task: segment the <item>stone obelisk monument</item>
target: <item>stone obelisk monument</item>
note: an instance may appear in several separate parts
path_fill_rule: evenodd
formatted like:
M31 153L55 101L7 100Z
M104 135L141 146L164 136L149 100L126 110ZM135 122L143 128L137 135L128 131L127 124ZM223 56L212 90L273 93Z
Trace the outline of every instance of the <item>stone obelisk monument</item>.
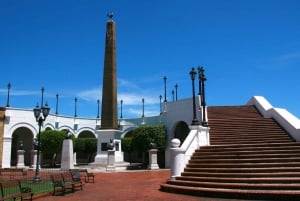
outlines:
M95 158L95 163L102 164L107 162L107 145L112 138L114 141L118 141L118 137L120 132L118 129L117 106L117 91L116 58L116 34L115 23L112 19L114 13L108 13L108 19L106 29L105 51L104 60L103 82L102 95L102 102L101 119L101 123L100 130L95 131L98 135L97 154Z

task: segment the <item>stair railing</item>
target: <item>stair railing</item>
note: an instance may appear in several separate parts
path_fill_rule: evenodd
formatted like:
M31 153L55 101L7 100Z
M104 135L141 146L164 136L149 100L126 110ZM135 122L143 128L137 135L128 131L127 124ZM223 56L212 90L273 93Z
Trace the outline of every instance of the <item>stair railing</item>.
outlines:
M210 145L209 136L209 127L197 126L190 126L190 132L180 147L180 140L176 138L172 140L171 148L170 149L171 171L171 179L175 179L176 176L180 176L196 149L200 148L200 146L206 146Z

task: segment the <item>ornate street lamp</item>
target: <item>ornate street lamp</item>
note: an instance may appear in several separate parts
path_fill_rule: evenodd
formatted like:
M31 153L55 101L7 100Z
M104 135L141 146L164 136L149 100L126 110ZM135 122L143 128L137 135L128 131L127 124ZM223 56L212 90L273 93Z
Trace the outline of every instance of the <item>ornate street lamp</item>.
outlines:
M142 118L144 118L144 98L142 98Z
M162 114L162 95L159 96L160 102L160 114Z
M35 172L35 176L33 182L39 182L41 181L39 173L40 159L40 147L41 143L40 139L41 133L41 128L43 123L48 115L50 111L50 107L49 109L47 102L44 107L43 104L43 100L44 88L41 89L42 94L41 107L41 109L37 103L36 108L33 109L34 115L38 123L39 129L37 142L35 142L35 144L37 152L36 168Z
M77 117L77 100L78 100L76 96L74 100L75 102L75 110L74 117Z
M191 125L199 125L199 122L196 115L196 111L195 96L195 88L194 83L196 75L197 74L194 68L192 68L192 71L191 69L190 74L192 82L192 86L193 100L193 119Z
M122 110L123 100L120 101L120 108L121 106L120 111L121 115L120 113L120 119L124 118L123 117L123 116L122 112L123 114Z
M101 100L97 99L97 117L99 120L100 115L99 117L100 111L100 101Z
M167 102L166 93L166 83L167 77L165 76L163 77L164 85L164 102Z
M7 94L7 102L6 107L10 107L9 101L10 99L10 95L11 83L8 83L7 88L8 89Z
M58 112L58 104L59 94L56 94L56 111L55 113L57 116Z
M171 94L172 92L172 100L174 103L174 90L172 90Z
M202 94L202 90L201 77L203 73L204 70L202 66L200 67L198 67L198 76L199 86L199 90L198 94L200 97L200 105L201 107L203 102L202 97L203 97Z
M202 126L207 127L208 125L208 124L206 120L206 108L205 93L205 81L207 80L204 73L204 68L202 67L200 68L200 72L201 76L200 74L201 85L202 89L201 88L202 94L202 110L203 114L202 112L203 115Z
M175 95L176 99L175 99L177 102L178 98L177 92L178 88L178 84L176 84L175 87Z

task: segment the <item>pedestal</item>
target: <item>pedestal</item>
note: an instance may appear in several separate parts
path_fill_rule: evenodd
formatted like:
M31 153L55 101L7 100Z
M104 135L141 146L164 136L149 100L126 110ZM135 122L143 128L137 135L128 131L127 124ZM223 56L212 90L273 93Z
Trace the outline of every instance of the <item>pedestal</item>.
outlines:
M25 151L23 150L17 150L17 168L20 168L25 167L24 160L24 155Z
M96 133L98 135L97 146L97 154L95 157L95 161L94 163L97 167L97 165L102 166L106 166L107 162L107 158L108 154L107 149L105 149L107 145L110 141L112 138L115 142L115 140L118 136L120 134L120 130L110 129L104 129L102 130L97 130ZM121 143L119 143L119 150L116 150L116 159L115 157L116 162L123 161L123 155L120 155L124 152L121 152Z
M155 149L150 149L149 152L149 162L148 169L152 170L157 169L159 169L159 167L157 163L157 151L159 150Z
M63 142L62 152L61 163L61 170L65 170L74 169L73 151L73 143L71 139L65 139Z
M107 151L108 155L107 160L107 164L106 171L114 171L116 170L115 161L115 151L113 150L109 150Z

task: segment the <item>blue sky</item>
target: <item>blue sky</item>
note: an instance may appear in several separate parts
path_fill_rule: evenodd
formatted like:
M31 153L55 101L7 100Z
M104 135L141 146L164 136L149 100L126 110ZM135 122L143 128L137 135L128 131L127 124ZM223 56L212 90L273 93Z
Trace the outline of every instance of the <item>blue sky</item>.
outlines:
M254 95L265 96L274 107L284 108L300 118L299 98L300 46L300 2L296 0L213 0L209 1L195 0L166 0L162 1L114 0L1 0L0 5L0 65L1 69L0 92L0 105L6 106L7 84L12 83L10 102L11 107L32 109L41 98L41 87L45 87L45 98L54 114L57 92L59 95L59 115L74 116L75 100L77 96L77 115L81 117L97 117L97 99L101 99L105 33L107 14L112 10L115 14L114 19L117 31L117 57L118 101L123 100L123 117L140 117L142 113L142 97L145 101L145 116L157 115L159 111L159 95L164 93L163 76L167 76L167 100L172 101L172 91L178 83L178 99L192 97L191 81L189 75L191 67L204 66L207 79L206 86L206 105L244 105Z

